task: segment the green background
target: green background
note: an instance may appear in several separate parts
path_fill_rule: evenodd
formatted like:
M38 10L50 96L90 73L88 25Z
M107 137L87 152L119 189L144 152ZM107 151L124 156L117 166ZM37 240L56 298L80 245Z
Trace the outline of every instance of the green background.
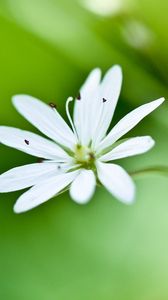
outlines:
M1 194L0 201L0 299L5 300L112 300L164 300L168 299L168 177L156 175L136 177L137 193L137 202L131 206L126 206L118 202L102 188L98 188L91 202L82 207L70 200L67 192L29 212L19 215L13 214L13 205L20 193ZM112 64L118 63L123 67L124 81L122 92L113 122L138 105L168 95L168 20L167 15L168 5L167 0L135 0L124 2L121 11L107 16L99 15L88 10L81 0L0 0L0 124L13 126L35 131L12 107L11 96L20 93L26 93L37 97L47 102L56 102L61 113L65 116L64 106L67 97L76 95L83 81L91 69L98 66L105 72ZM128 171L159 165L168 166L168 107L167 103L149 116L131 132L128 136L151 135L156 141L156 147L144 155L126 159L121 162ZM0 150L0 173L13 167L37 161L33 157L1 145Z

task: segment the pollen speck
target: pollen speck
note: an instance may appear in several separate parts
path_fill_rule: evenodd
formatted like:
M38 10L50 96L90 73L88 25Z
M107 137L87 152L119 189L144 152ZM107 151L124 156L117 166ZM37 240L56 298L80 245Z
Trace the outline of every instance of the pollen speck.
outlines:
M77 96L77 100L81 100L81 96L80 91Z
M57 105L55 103L51 102L49 104L50 107L56 109L57 107Z
M29 141L25 139L24 142L28 145L29 145Z

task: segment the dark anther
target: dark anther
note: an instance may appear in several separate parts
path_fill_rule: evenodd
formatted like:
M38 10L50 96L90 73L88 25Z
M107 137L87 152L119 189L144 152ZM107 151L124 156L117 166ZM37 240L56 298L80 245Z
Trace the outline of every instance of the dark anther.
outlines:
M104 104L107 100L108 99L103 98L103 102Z
M28 145L29 145L29 141L25 139L24 142Z
M93 153L89 153L90 160L94 160L95 157Z
M49 104L50 107L56 109L57 107L57 105L55 103L51 102Z
M59 171L61 168L61 166L59 164L58 167L57 167Z
M80 91L77 96L77 100L81 100L81 96Z

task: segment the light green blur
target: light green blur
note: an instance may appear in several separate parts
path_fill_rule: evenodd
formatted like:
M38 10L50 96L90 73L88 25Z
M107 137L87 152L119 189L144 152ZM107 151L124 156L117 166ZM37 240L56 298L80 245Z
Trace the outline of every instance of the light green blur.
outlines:
M137 199L135 205L127 206L120 203L100 187L90 203L84 206L77 205L71 200L67 192L29 212L19 215L13 214L13 205L21 192L1 194L0 201L0 299L6 300L168 300L168 177L151 173L141 174L135 178L137 187ZM104 73L112 64L119 64L123 67L124 80L122 92L115 115L113 124L122 116L138 105L162 97L168 97L168 0L136 0L122 1L124 6L117 13L106 16L92 12L82 0L0 0L0 124L36 131L33 127L16 112L11 103L12 95L20 93L30 94L47 102L56 102L59 110L65 118L65 102L68 96L77 96L80 87L90 70L95 67L101 67ZM156 146L148 153L141 156L125 159L121 163L130 172L162 165L168 167L168 106L166 102L161 107L140 123L128 136L151 135L156 141ZM35 162L36 159L18 151L0 145L0 173L19 165Z

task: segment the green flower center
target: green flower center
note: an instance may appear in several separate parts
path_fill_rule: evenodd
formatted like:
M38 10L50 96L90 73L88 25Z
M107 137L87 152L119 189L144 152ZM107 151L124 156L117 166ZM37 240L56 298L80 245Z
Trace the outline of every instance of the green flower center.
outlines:
M90 169L94 167L95 158L95 154L91 148L84 146L77 144L79 145L76 145L75 149L75 153L74 157L77 164L83 164L81 165L85 168L89 168Z

